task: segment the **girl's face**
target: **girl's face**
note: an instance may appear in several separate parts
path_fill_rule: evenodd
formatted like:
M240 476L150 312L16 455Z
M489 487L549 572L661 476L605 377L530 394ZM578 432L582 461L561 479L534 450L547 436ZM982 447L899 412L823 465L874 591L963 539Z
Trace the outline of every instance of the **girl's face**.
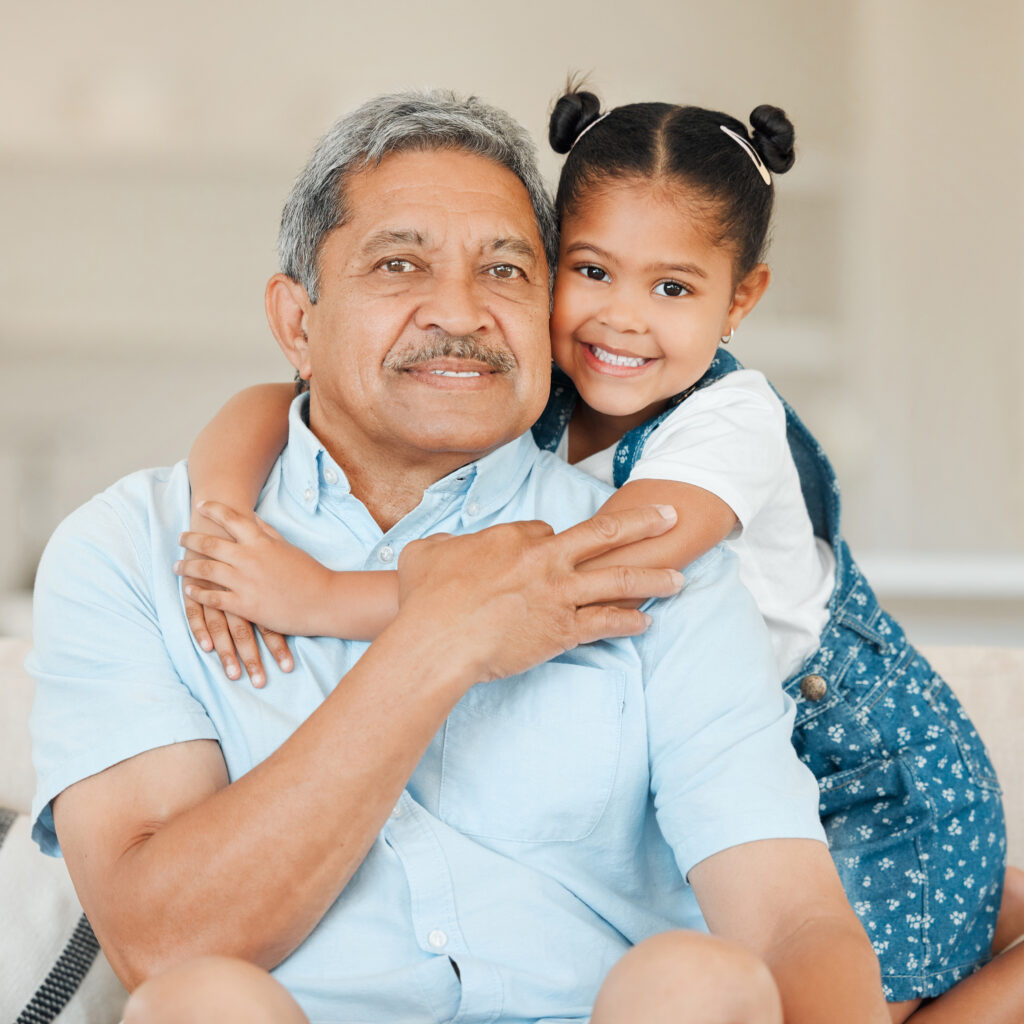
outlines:
M720 338L734 329L763 293L770 275L762 263L736 287L733 280L732 249L712 242L707 210L689 202L679 188L648 182L624 182L584 197L576 213L563 220L551 326L553 359L572 379L584 402L599 413L626 420L626 430L662 410L666 400L701 379L714 357Z

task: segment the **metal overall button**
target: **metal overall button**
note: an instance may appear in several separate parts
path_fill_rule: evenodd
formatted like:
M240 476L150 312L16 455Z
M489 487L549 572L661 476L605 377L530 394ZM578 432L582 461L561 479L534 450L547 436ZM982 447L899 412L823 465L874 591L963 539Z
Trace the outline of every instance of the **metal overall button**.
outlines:
M801 679L799 687L801 695L808 701L816 702L821 700L825 695L827 691L827 684L825 679L821 675L815 674L809 674Z

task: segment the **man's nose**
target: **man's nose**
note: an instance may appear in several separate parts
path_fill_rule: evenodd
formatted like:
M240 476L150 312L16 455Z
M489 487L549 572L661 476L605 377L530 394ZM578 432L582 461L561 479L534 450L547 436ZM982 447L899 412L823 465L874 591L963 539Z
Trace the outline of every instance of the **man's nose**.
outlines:
M424 330L440 329L453 336L467 336L494 326L494 319L487 302L488 293L481 283L477 281L475 273L457 273L437 274L430 279L417 309L415 319L416 326Z

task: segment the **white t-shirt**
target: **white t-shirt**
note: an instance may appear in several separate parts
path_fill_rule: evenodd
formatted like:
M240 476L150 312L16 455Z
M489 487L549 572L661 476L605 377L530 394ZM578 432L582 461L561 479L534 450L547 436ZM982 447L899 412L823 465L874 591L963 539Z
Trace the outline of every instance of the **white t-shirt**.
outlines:
M820 634L828 619L828 605L834 585L835 561L829 545L814 536L787 440L784 408L762 373L752 370L738 370L695 392L677 407L649 437L629 479L666 479L699 486L716 495L731 508L740 522L725 542L739 557L741 579L753 595L770 630L781 679L789 678L817 648ZM577 463L577 468L612 484L614 445ZM564 433L556 453L568 458L568 436Z

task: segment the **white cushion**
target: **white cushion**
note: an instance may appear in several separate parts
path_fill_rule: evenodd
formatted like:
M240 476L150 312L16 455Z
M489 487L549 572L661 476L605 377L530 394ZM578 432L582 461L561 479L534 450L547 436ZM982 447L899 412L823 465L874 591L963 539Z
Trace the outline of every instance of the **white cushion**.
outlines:
M115 1024L120 1021L127 995L102 953L84 916L62 860L43 855L31 840L28 816L0 808L0 903L3 925L0 929L0 1021L21 1024Z
M31 760L28 721L34 690L34 682L22 666L30 648L29 641L21 639L0 638L0 806L28 812L35 786L35 779Z

